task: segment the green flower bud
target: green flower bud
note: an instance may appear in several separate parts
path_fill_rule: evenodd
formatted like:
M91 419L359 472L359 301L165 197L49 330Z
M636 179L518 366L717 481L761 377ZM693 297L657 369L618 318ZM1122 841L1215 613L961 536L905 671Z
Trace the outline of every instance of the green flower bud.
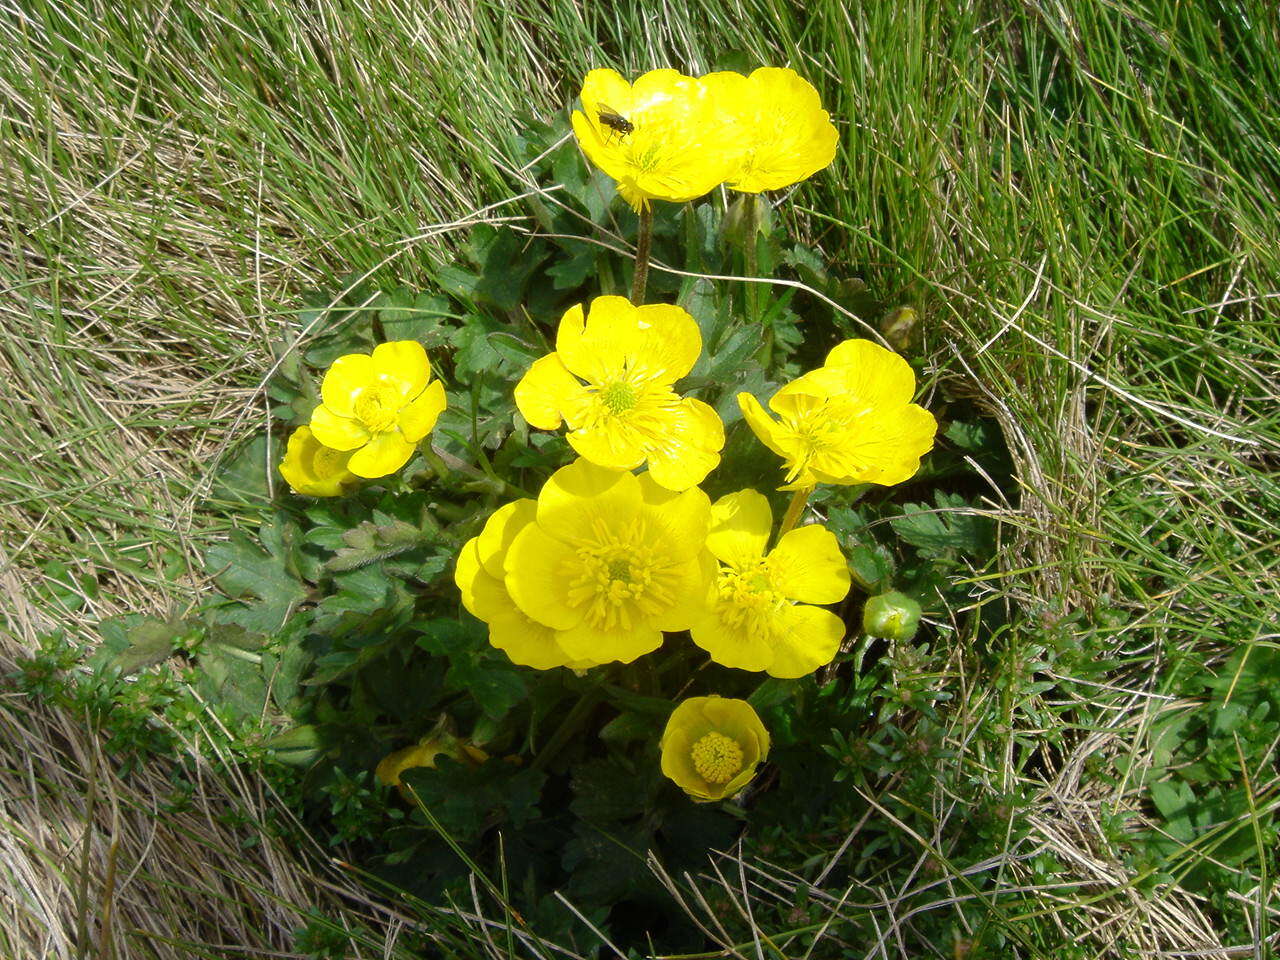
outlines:
M916 600L898 591L890 591L868 599L864 607L863 628L870 636L893 640L904 641L912 639L917 632L921 615L921 606Z

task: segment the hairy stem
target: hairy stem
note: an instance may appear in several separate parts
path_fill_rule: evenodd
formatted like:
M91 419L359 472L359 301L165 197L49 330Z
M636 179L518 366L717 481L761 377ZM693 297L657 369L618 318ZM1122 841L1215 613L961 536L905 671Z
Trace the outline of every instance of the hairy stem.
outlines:
M637 243L631 301L634 305L639 306L643 304L648 277L653 224L653 214L651 205L646 202L639 213L640 219Z

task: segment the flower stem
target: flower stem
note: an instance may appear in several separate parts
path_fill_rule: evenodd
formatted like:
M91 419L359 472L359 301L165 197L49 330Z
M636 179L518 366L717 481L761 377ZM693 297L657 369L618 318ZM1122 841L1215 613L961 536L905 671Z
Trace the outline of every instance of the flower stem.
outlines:
M637 307L643 304L648 277L653 224L653 214L651 205L646 202L639 213L640 220L639 225L631 301Z
M778 532L778 541L795 527L803 513L808 500L815 488L813 485L794 490L793 496L789 504Z
M745 216L744 275L754 279L758 273L758 250L757 237L759 230L761 197L757 194L747 195L745 206ZM748 323L760 323L762 319L760 301L761 287L759 283L748 281L744 290L745 310ZM767 369L771 360L773 344L773 327L769 325L762 330L762 340L757 359Z
M543 770L578 731L580 726L603 698L602 688L598 683L584 693L536 755L530 765L531 770Z

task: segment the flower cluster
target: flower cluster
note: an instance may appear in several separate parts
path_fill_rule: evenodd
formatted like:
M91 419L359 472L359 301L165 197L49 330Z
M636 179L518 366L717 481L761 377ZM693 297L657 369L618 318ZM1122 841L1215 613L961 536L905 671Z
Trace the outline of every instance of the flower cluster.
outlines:
M701 196L720 184L747 194L779 189L801 181L832 163L839 137L813 86L790 69L765 67L746 75L719 71L696 79L669 69L649 71L630 83L614 70L600 68L587 73L580 94L582 108L571 119L579 144L589 159L617 182L618 192L638 211L654 199L682 202Z
M531 426L551 430L567 427L567 440L580 458L553 474L534 499L519 499L498 509L463 549L454 573L465 608L488 625L490 642L516 663L540 669L566 666L580 671L611 662L629 663L660 648L667 633L688 631L695 644L724 666L792 679L806 675L833 661L846 632L843 620L825 606L841 602L851 587L850 571L835 536L818 523L796 526L800 511L789 512L771 548L775 520L766 495L747 488L712 502L697 486L717 464L725 433L716 413L701 401L676 394L674 384L692 369L702 348L698 328L687 312L670 305L635 306L619 297L603 297L563 315L553 352L535 361L514 390L518 409ZM783 422L774 422L748 393L739 396L748 424L770 448L785 458L800 508L814 483L898 482L914 472L936 429L932 416L911 402L915 376L902 358L867 341L850 340L832 350L824 366L781 388L769 403ZM748 703L712 696L686 701L673 714L663 741L663 770L697 800L729 797L749 780L768 750L768 736Z
M417 341L395 341L380 344L369 354L347 354L334 361L323 377L321 388L322 403L313 411L309 426L301 426L290 436L280 472L295 493L316 497L340 496L360 478L375 479L394 473L407 462L422 439L428 435L447 405L443 383L431 379L431 367L424 348Z

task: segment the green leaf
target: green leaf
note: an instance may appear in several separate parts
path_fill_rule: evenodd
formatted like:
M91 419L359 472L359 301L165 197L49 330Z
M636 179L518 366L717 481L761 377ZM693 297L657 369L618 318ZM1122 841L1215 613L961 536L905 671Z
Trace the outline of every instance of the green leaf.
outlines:
M258 662L252 662L234 654L226 647L214 647L206 650L200 654L197 687L207 698L226 705L241 715L257 721L262 715L267 701L267 687Z
M200 625L183 619L161 620L149 617L127 629L128 647L114 655L109 661L110 665L120 670L123 675L130 675L162 662L170 657L181 638L201 629Z
M661 719L651 714L644 714L631 711L625 711L601 727L600 738L611 744L623 744L635 741L656 741L663 727Z
M424 293L415 294L402 286L389 294L383 294L384 299L379 301L381 308L379 315L387 340L413 340L423 344L429 351L443 346L447 343L451 331L445 321L452 316L448 302L445 298Z
M902 516L891 519L891 526L900 538L931 556L937 556L949 550L972 556L985 554L990 551L993 541L990 518L963 513L970 508L963 496L937 491L936 496L936 507L911 503L904 505Z
M573 290L581 286L594 274L599 253L599 247L575 241L566 241L561 244L570 255L566 258L561 259L547 270L547 275L551 277L556 290Z
M481 652L462 652L451 658L451 665L446 675L446 684L450 689L467 691L485 713L495 718L500 718L527 696L527 689L523 678L509 662L503 663Z
M344 532L341 537L345 545L324 565L331 572L344 572L354 570L400 554L430 542L430 537L419 528L403 521L393 519L382 525L366 521Z
M228 541L214 544L206 551L206 564L218 585L228 597L245 602L243 608L233 611L225 619L239 624L250 631L269 634L279 629L295 606L306 597L306 589L286 568L280 531L264 525L262 529L263 543L276 545L280 552L267 554L239 531L234 532Z

